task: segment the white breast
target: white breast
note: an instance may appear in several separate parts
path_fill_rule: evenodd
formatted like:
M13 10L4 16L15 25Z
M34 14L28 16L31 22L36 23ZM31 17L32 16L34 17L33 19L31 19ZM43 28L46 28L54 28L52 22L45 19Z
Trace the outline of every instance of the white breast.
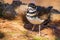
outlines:
M40 24L44 22L46 20L41 20L41 19L37 17L35 18L28 17L26 16L27 19L30 23L35 24Z

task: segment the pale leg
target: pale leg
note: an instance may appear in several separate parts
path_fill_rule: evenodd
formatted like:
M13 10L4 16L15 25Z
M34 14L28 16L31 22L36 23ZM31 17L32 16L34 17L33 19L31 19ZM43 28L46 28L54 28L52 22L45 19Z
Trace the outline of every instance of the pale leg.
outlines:
M34 30L35 26L36 25L33 25L32 30Z
M41 26L39 24L39 37L41 34L40 30Z

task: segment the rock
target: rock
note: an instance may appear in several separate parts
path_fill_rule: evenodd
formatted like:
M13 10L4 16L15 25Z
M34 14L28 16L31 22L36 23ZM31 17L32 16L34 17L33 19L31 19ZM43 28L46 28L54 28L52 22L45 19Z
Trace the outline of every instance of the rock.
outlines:
M1 33L0 31L0 39L4 38L4 33Z
M2 14L4 18L11 19L15 18L16 17L16 13L14 7L8 4L7 5L4 9Z

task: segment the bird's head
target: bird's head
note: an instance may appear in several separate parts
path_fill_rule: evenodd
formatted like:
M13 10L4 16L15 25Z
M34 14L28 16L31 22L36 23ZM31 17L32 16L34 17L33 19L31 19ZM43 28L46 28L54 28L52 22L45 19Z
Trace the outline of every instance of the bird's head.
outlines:
M36 5L33 3L29 3L28 6L28 8L27 12L28 10L27 15L32 16L36 15L35 11L36 13Z
M28 6L28 10L34 11L36 9L36 5L33 3L29 3Z
M29 3L28 6L29 7L31 7L35 9L36 7L37 6L33 3Z

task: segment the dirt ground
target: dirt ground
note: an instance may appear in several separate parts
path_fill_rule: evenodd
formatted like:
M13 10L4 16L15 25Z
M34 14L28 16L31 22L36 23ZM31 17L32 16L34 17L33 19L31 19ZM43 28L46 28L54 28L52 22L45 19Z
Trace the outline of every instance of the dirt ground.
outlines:
M0 40L56 40L60 40L59 37L60 39L60 20L59 16L60 18L60 14L53 14L51 15L51 19L52 21L51 26L56 26L57 28L58 29L54 29L49 27L48 28L44 28L41 32L42 32L41 36L38 35L38 32L29 30L24 27L24 22L26 21L23 21L23 17L26 16L24 14L27 8L27 5L23 5L21 6L16 9L16 11L18 14L15 19L11 20L7 20L7 19L0 18L0 33L1 31L4 35L5 36L1 39ZM58 9L56 10L60 10L60 0L34 0L35 4L37 5L46 6L44 7L53 6L53 8ZM27 4L31 2L31 0L30 1L28 0L21 0L22 2L27 3ZM5 3L12 3L12 0L7 0L9 1L5 0ZM30 24L30 26L31 26L31 25ZM28 27L29 27L29 26L28 25ZM58 38L59 39L57 39L57 38Z

